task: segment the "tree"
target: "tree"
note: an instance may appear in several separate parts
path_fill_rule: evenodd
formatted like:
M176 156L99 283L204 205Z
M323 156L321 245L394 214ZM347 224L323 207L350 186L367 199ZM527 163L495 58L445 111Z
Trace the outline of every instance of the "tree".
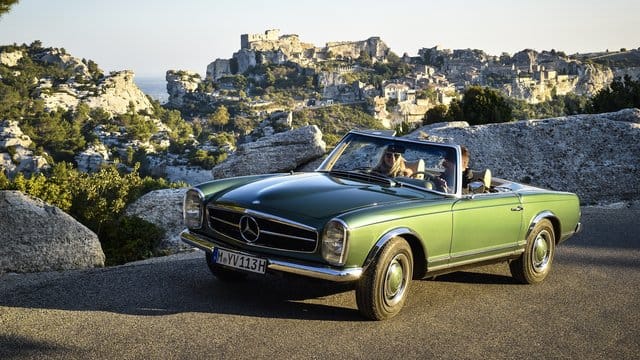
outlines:
M451 103L449 105L446 116L446 121L465 121L465 117L461 106L461 102L457 99L453 99Z
M358 60L362 66L367 67L373 66L372 65L372 61L371 57L367 51L363 50L362 50L358 59Z
M507 122L512 120L512 110L505 97L496 90L487 87L471 86L464 92L461 104L461 108L464 115L464 120L473 125L492 123L498 123Z
M640 108L640 80L634 81L629 75L625 75L624 78L616 77L610 85L596 93L591 100L590 110L594 113L611 112L620 110L626 108Z
M11 7L12 6L18 3L18 0L0 0L0 17L4 14L9 12Z
M423 120L423 124L426 125L441 122L448 121L447 115L448 107L445 105L440 104L430 109L426 112Z
M228 124L230 117L228 110L224 105L222 105L218 107L214 113L210 115L208 119L211 126L218 126L221 131L223 127Z

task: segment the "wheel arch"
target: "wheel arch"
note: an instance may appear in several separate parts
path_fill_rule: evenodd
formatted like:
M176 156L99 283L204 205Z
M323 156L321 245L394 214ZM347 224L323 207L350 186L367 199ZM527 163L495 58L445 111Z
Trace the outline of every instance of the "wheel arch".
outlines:
M561 224L559 219L551 210L546 210L539 213L532 219L530 223L526 234L525 239L527 239L537 224L541 221L546 219L550 221L552 225L554 233L555 243L557 245L561 236Z
M363 271L366 271L367 268L373 261L388 242L393 238L400 237L404 239L410 246L413 256L413 278L416 279L422 278L426 272L426 251L419 235L414 231L405 227L396 228L387 232L380 237L369 252L363 265Z

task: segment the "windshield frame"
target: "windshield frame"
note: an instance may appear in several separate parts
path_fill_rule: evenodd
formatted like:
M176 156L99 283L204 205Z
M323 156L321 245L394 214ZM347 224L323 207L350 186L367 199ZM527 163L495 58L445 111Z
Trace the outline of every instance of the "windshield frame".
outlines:
M430 141L414 140L400 137L390 136L378 133L372 133L354 130L345 135L326 158L315 171L318 172L330 173L335 165L348 147L354 141L358 141L375 143L386 142L406 146L405 148L422 149L426 152L436 152L443 151L449 153L453 151L455 155L454 173L454 183L453 192L446 192L433 189L424 188L423 190L437 193L442 195L460 198L462 193L461 184L462 175L460 166L461 162L461 149L459 145L429 142ZM388 177L399 184L408 186L414 188L420 188L411 183L403 181L403 177Z

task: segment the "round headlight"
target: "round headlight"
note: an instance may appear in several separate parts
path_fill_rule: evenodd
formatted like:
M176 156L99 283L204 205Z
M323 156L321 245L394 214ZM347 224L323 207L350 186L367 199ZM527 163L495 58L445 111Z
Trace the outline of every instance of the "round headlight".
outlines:
M324 228L322 239L322 255L325 260L331 264L340 266L343 265L346 259L347 247L347 227L342 221L336 220L331 220Z
M204 195L199 189L192 188L187 191L184 198L183 207L183 216L184 224L187 228L194 229L201 229L203 222L203 209Z

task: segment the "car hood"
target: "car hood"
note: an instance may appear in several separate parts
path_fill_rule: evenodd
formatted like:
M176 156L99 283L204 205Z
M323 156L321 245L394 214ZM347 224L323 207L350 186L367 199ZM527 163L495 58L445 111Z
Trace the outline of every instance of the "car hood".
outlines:
M251 209L289 218L304 218L323 219L356 209L393 203L424 199L426 195L419 191L401 187L387 187L376 184L361 182L333 176L325 173L302 173L304 174L284 175L271 177L240 186L225 193L215 199L217 203Z

